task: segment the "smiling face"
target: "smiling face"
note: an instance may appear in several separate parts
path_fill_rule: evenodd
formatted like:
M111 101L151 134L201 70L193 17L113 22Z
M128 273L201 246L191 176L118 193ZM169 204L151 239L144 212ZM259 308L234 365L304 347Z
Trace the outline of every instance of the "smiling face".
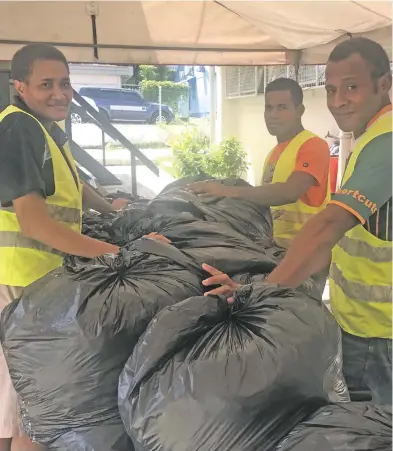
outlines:
M39 117L47 121L62 121L67 117L73 94L68 69L66 65L60 61L52 60L36 60L33 64L27 79L24 81L14 81L15 88L19 95L30 109Z
M372 68L359 54L355 53L345 59L338 61L329 61L326 70L326 81L327 105L338 125L341 130L345 132L354 132L355 138L364 132L368 123L386 103L386 98L388 91L389 75L387 74L379 78L372 77Z
M265 120L267 128L270 134L277 137L279 142L285 141L291 138L298 133L298 130L301 125L301 118L304 111L303 105L296 106L294 103L291 92L288 90L279 90L275 91L267 92L265 96Z

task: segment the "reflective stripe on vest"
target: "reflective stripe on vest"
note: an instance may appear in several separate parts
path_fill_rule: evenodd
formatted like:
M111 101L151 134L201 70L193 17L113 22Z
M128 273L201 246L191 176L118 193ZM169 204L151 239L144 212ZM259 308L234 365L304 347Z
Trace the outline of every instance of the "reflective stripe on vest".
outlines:
M328 175L326 190L326 197L320 206L316 207L307 206L300 198L297 202L291 204L279 206L272 206L271 209L273 221L274 237L275 243L282 247L288 248L294 238L306 222L325 208L330 200L330 179ZM290 142L282 153L278 160L274 169L273 177L271 183L285 183L293 172L296 166L296 160L298 152L302 145L310 139L315 138L316 135L304 129L294 138ZM274 150L267 157L264 168L264 174L267 169L269 161Z
M61 222L70 223L79 223L81 220L81 213L79 209L73 208L64 207L57 205L46 204L46 208L49 216L53 219ZM14 208L4 208L0 207L0 212L3 211L14 213ZM1 230L0 233L1 235Z
M359 257L366 258L370 260L375 263L392 262L392 247L388 242L386 246L381 246L377 248L369 244L368 242L357 239L354 239L349 236L345 235L340 241L337 246L341 248L348 254L355 257Z
M63 260L62 253L52 248L23 235L13 208L1 208L0 213L0 284L24 287L39 279L52 270L62 265ZM65 157L43 125L33 116L14 106L9 106L0 115L0 122L6 116L17 112L29 115L39 124L44 134L48 149L51 155L54 176L55 192L52 196L48 196L45 201L47 212L50 217L77 232L81 231L82 203L82 192L76 167L67 143L63 148ZM73 175L72 170L76 176L76 182Z
M363 302L371 302L392 303L392 290L391 286L377 286L366 284L362 282L348 281L335 263L331 263L330 276L341 289L345 295Z
M297 211L290 211L276 207L272 212L272 216L273 220L279 220L291 223L301 223L303 224L314 216L314 214L306 213L299 210Z
M20 232L13 232L9 231L7 232L0 232L0 248L13 247L35 250L54 254L60 256L64 255L62 252L52 248L40 242L31 239L25 236Z
M370 337L391 338L392 334L392 242L381 240L366 230L361 224L348 231L333 249L330 276L330 291L332 311L341 327L347 332L353 335L366 338ZM359 156L366 145L376 137L392 131L392 115L389 111L374 122L356 142L343 178L343 185L349 179L353 172ZM385 152L392 152L389 148Z

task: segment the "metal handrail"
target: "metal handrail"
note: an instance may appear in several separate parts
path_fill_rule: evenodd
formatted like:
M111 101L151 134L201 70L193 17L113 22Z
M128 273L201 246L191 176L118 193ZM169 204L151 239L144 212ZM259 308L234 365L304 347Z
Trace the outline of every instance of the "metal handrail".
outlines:
M137 186L136 163L136 158L157 176L159 176L159 168L134 145L116 128L111 124L107 118L100 113L81 96L74 89L74 98L76 101L82 108L87 113L94 119L94 124L98 126L102 131L113 139L121 143L124 147L130 151L131 159L131 175L132 193L135 197L137 194Z

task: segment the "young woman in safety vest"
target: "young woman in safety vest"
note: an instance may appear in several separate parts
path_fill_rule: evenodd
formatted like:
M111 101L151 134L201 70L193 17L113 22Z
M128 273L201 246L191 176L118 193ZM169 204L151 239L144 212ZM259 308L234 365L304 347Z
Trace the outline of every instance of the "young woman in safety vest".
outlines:
M267 156L264 167L261 186L255 187L230 187L212 182L200 182L190 185L189 189L198 194L242 198L271 208L273 220L274 240L281 247L288 248L294 238L306 222L325 208L330 198L329 178L330 156L327 142L309 131L305 130L302 124L302 117L304 113L303 92L299 84L294 80L285 78L279 78L268 84L265 91L265 121L269 133L277 138L277 144Z
M118 247L81 235L82 197L87 201L87 205L99 210L111 210L111 206L80 182L75 164L68 146L66 137L56 122L66 119L72 98L68 64L63 54L52 46L33 44L23 48L16 53L12 61L11 72L17 94L15 105L9 106L0 115L0 312L7 304L20 295L23 289L62 264L64 253L87 257L94 257L107 253L118 253ZM0 346L0 451L11 451L11 440L21 436L17 398L10 379L6 362ZM25 451L37 448L25 437L16 439L12 449Z
M369 394L374 404L392 404L392 108L389 94L392 84L392 79L389 58L381 46L375 42L364 38L353 38L339 44L332 52L327 63L326 76L327 105L341 130L353 133L355 141L340 188L326 208L307 223L294 240L281 264L271 274L265 282L292 287L296 287L331 261L330 284L332 311L342 329L343 337L343 364L344 374L353 400L358 399L360 394ZM225 293L231 298L238 285L226 275L213 268L204 266L214 276L205 281L203 285L223 284L211 293Z

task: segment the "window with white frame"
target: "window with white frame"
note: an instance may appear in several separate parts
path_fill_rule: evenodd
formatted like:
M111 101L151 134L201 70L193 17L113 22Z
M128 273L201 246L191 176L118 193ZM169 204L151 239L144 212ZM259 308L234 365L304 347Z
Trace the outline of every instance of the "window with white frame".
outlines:
M230 67L226 67L225 72L225 92L226 98L234 98L248 96L257 95L258 91L260 69L256 66L232 66Z
M263 67L249 66L240 66L226 67L225 72L225 97L229 99L256 95L264 93L266 85L275 79L284 77L287 78L296 79L296 73L294 65L280 65L276 66L267 66ZM325 86L325 65L305 65L299 67L298 74L298 82L303 89L307 89L321 87Z
M312 88L321 87L325 85L325 65L305 65L299 67L297 80L299 84L302 88ZM295 67L290 65L284 65L280 66L273 66L267 67L265 72L266 76L266 85L275 79L283 77L287 78L296 79L296 74Z

